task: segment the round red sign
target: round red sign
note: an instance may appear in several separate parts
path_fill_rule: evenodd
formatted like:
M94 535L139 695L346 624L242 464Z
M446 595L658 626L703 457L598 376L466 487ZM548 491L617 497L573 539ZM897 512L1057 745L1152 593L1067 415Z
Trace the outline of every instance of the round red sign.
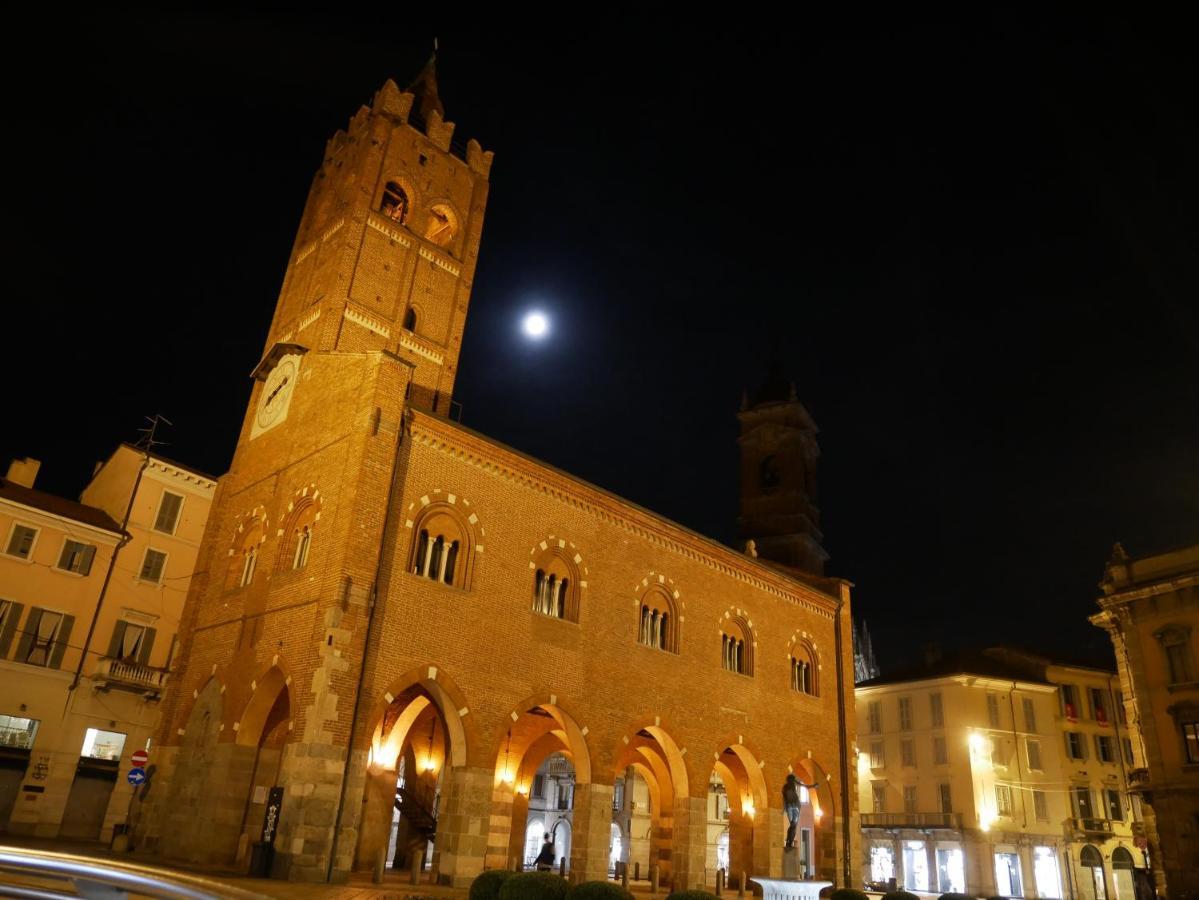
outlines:
M148 753L144 750L136 750L131 757L131 762L134 767L143 767L148 760Z

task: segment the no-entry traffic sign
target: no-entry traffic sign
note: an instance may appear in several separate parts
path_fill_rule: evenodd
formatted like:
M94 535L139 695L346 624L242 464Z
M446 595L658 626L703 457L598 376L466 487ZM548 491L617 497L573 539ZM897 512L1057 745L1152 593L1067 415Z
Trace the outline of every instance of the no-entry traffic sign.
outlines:
M136 768L144 767L148 760L148 753L144 750L136 750L131 757L132 766Z

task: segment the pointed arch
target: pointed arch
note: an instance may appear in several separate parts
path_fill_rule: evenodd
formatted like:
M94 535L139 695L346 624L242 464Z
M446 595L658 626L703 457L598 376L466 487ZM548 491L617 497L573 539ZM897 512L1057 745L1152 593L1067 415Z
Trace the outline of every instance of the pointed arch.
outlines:
M235 728L235 742L242 745L257 746L270 731L285 721L290 729L291 716L290 679L278 665L272 665L262 677L251 682L252 694Z
M230 546L228 550L229 563L226 579L226 589L236 589L246 587L253 583L257 571L260 553L266 540L269 521L265 511L262 507L256 507L237 519Z
M287 507L282 524L277 533L280 543L275 565L276 571L283 572L306 568L309 554L323 506L323 498L314 483L295 491Z

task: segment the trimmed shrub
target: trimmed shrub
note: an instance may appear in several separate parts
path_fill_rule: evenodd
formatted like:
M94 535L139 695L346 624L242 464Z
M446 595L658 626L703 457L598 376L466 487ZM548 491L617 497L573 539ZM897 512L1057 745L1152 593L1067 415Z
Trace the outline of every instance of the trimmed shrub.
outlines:
M569 889L566 896L568 900L633 900L633 894L616 883L596 880L579 883Z
M569 885L566 879L552 872L524 872L514 873L501 884L498 895L498 900L565 900Z
M919 900L918 896L906 891L898 890L884 894L882 900Z
M497 900L501 886L505 880L517 873L504 869L494 869L483 872L472 881L469 890L469 900Z
M665 900L719 900L715 894L701 890L681 890L670 893Z
M846 888L835 890L830 896L832 900L870 900L864 892L858 890Z
M976 900L970 895L950 892L952 893L945 893L940 896L939 900Z

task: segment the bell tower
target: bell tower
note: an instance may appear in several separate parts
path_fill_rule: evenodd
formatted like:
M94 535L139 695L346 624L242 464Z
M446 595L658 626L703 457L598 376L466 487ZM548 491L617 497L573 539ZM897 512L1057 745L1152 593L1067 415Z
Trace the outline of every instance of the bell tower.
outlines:
M266 346L296 343L310 351L337 352L390 351L414 365L409 404L446 415L449 411L481 234L492 156L473 139L459 147L439 96L433 57L405 92L390 80L327 143L321 167L315 174L282 285Z
M780 363L771 363L766 380L752 396L745 395L738 417L740 424L739 444L741 461L739 539L754 542L757 556L816 575L822 575L827 553L823 550L816 497L817 427L797 397L795 386L785 378Z

